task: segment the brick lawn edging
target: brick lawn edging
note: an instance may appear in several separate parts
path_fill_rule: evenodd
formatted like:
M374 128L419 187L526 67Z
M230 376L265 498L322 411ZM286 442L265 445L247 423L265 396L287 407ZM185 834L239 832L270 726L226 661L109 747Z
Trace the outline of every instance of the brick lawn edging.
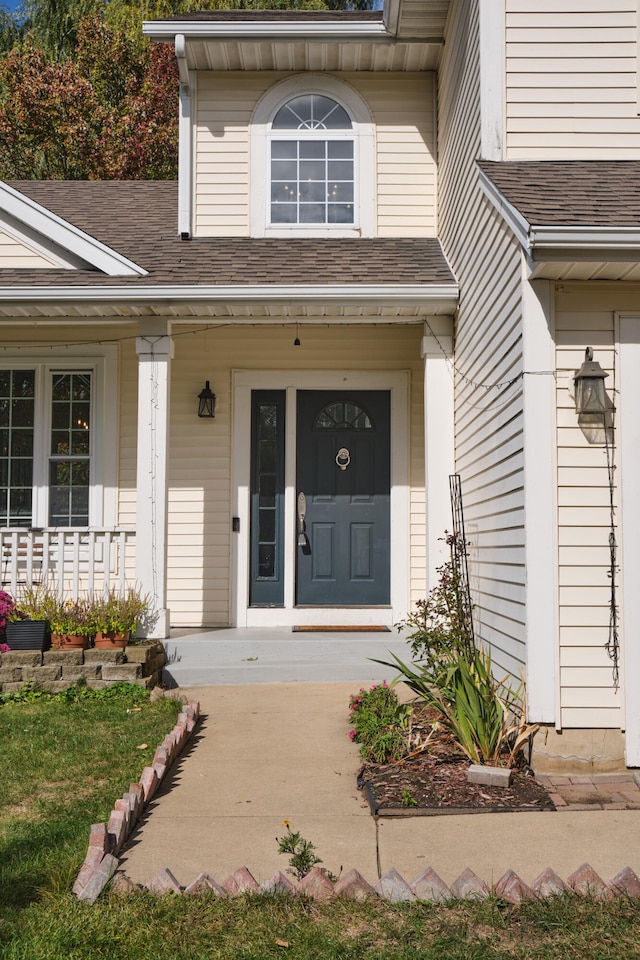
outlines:
M170 766L185 747L197 724L200 708L199 701L191 701L184 705L172 730L156 750L151 765L144 768L139 782L131 784L129 789L120 799L116 800L107 823L91 825L87 854L72 889L78 899L92 904L112 878L119 864L118 855L135 826L138 819L152 798ZM170 692L158 691L157 696L175 696Z
M27 683L44 692L55 693L65 690L81 681L90 689L101 689L118 682L128 682L151 688L158 685L165 657L163 644L159 641L146 641L139 644L129 645L123 650L108 650L93 648L85 650L52 649L42 652L36 650L16 651L0 654L0 693L5 694L19 692Z
M526 899L555 897L567 892L599 899L610 899L617 896L640 898L640 880L631 868L625 867L607 884L588 864L584 864L564 881L549 867L529 886L510 869L492 888L467 867L449 888L430 867L411 883L407 883L393 867L373 886L356 870L352 870L336 881L330 879L325 869L316 866L296 885L280 871L260 886L247 867L241 867L219 884L207 873L201 873L187 888L182 888L168 867L143 886L136 884L123 873L117 873L115 862L112 887L122 893L144 888L159 897L170 894L188 896L211 894L217 897L234 896L249 893L303 895L321 901L338 898L362 901L371 898L380 898L393 903L404 901L443 902L454 900L482 900L494 895L516 906Z

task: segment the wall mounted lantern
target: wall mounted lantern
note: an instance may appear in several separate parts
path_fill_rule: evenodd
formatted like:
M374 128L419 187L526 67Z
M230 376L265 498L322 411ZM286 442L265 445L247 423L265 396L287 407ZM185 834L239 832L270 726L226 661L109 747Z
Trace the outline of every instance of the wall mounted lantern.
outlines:
M203 418L215 418L216 395L210 390L210 383L207 379L204 389L198 395L199 402L198 409L198 417Z
M603 370L598 362L593 360L593 350L588 346L585 351L585 359L581 367L574 375L575 395L575 407L577 415L594 414L604 415L609 410L611 405L607 397L604 381L608 374Z

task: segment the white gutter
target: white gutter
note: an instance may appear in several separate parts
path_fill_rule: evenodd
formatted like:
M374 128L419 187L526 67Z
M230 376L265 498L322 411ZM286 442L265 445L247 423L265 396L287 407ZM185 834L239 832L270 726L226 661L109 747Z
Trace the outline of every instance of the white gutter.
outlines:
M183 88L189 89L190 81L189 69L187 63L186 41L183 34L175 34L175 52L177 63L180 83Z
M90 300L99 302L119 299L131 302L166 300L171 301L269 301L324 302L373 300L430 303L434 301L445 301L456 307L459 293L458 284L445 284L296 285L271 285L167 286L71 286L0 286L0 301L45 301L49 300L80 301Z
M367 42L378 40L389 40L393 38L382 21L348 22L340 21L328 22L318 21L296 22L260 21L241 22L234 21L143 21L143 33L152 40L172 43L178 33L188 39L211 39L218 40L233 39L250 41L267 39L275 41L304 40L310 42L320 42L330 40L359 40Z
M56 215L27 196L0 181L0 208L15 220L33 230L96 269L111 276L147 276L147 271L102 243Z
M545 250L599 251L634 250L640 249L640 227L603 227L576 225L531 225L513 205L506 199L486 173L478 168L481 189L510 228L521 245L535 259L539 259Z

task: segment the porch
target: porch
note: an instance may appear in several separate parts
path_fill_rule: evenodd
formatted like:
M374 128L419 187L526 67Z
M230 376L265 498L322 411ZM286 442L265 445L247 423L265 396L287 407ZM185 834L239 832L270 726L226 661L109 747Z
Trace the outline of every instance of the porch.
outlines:
M355 684L353 688L395 677L395 671L371 661L375 659L390 660L390 652L408 660L409 649L405 638L394 629L389 632L293 632L291 628L230 628L172 629L169 639L164 641L166 662L162 677L167 686L259 684L292 682L309 683L343 682Z

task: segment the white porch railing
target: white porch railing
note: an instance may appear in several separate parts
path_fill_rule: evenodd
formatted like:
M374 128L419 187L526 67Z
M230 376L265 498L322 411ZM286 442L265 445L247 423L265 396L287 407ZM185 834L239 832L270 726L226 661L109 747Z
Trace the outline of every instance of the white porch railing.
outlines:
M15 596L26 585L45 584L61 597L82 597L113 589L124 592L128 586L134 586L136 577L135 528L96 529L51 527L47 528L0 528L0 577L2 588Z

